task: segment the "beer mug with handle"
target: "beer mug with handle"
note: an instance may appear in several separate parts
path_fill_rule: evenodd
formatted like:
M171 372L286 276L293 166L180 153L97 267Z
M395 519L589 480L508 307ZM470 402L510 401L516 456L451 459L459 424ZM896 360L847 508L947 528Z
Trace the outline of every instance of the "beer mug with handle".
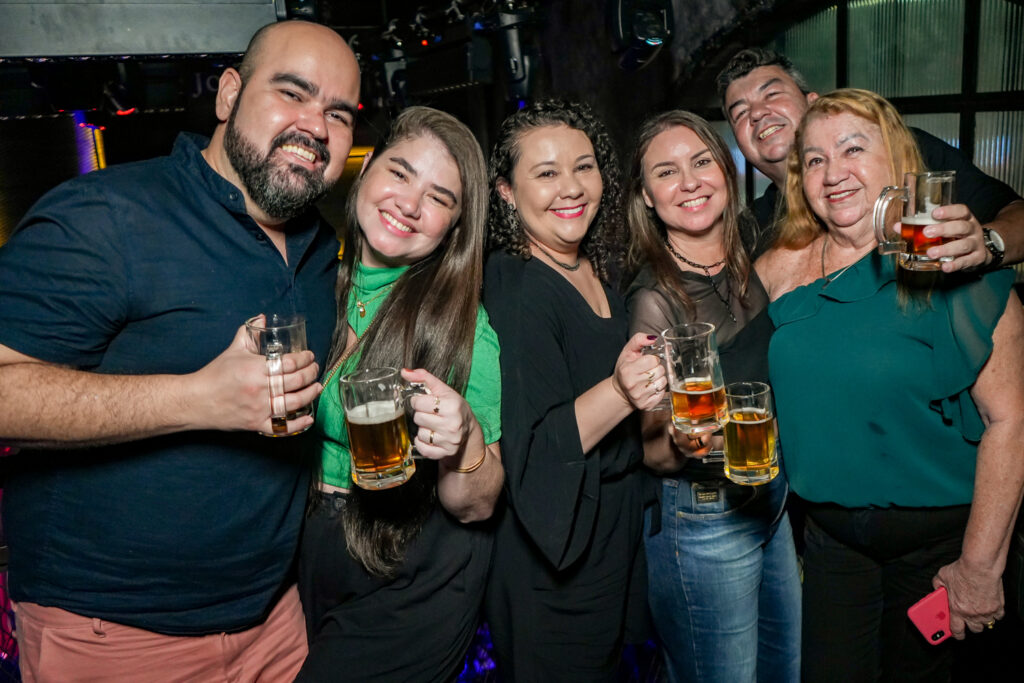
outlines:
M291 436L305 431L308 427L296 432L288 432L287 422L312 413L312 404L288 412L285 406L285 394L283 378L283 356L288 353L303 351L307 349L305 318L301 315L268 314L255 316L247 320L245 324L248 333L257 348L259 354L266 357L271 398L271 410L272 436Z
M379 490L398 486L409 480L416 470L405 410L406 400L411 394L425 392L422 387L404 382L397 368L384 367L380 368L366 368L349 373L339 378L339 391L344 411L350 446L353 483L364 489Z
M713 432L719 429L725 416L726 409L723 377L720 364L714 325L710 323L685 323L668 328L662 333L667 373L671 395L673 425L679 430L690 435Z
M904 187L885 187L875 204L873 218L875 234L879 244L879 254L898 254L899 265L907 270L922 271L940 270L942 261L948 261L952 258L930 259L926 254L928 248L942 244L946 241L940 237L931 238L924 235L925 228L941 221L932 217L932 213L936 208L953 204L955 200L955 171L940 171L940 172L906 173ZM890 204L897 199L904 203L899 221L900 229L898 233L894 230L897 221L889 220Z

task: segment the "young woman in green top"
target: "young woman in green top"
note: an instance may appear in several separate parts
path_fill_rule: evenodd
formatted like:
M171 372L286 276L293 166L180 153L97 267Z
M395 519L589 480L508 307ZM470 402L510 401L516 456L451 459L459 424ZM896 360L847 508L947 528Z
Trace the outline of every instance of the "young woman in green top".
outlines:
M489 562L491 535L473 523L490 517L504 478L499 453L500 382L497 340L479 303L487 190L484 158L470 130L449 115L423 106L403 110L350 192L345 248L338 274L339 317L316 421L322 472L302 540L299 574L311 651L297 680L450 680L458 671L475 629ZM338 376L357 368L399 367L405 380L423 383L431 393L410 399L415 424L414 445L421 458L411 480L395 489L367 491L351 486L348 441L338 389Z

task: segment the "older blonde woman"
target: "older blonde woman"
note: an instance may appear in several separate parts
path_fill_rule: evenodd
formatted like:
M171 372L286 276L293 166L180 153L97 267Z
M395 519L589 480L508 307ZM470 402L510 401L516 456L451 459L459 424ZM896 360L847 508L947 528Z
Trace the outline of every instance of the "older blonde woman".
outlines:
M952 632L957 638L990 627L1003 615L1002 575L1011 526L1018 508L1024 476L1024 317L1008 270L982 276L934 276L930 282L912 281L889 257L878 255L872 224L873 204L884 186L900 184L904 173L924 169L911 135L890 103L868 91L843 89L812 103L797 133L787 180L788 214L777 245L755 265L770 297L769 312L777 329L770 343L769 364L791 488L809 503L805 554L803 680L832 680L838 670L846 680L949 680L950 648L929 646L906 617L906 608L940 585L948 590Z

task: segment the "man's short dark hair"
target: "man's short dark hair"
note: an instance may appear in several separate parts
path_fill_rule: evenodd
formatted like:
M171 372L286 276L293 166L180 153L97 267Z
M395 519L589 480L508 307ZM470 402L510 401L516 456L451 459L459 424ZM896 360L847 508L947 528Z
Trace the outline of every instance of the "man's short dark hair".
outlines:
M790 77L805 95L812 91L804 77L787 57L771 50L763 48L747 48L736 53L718 75L716 80L718 93L723 109L725 108L725 94L728 87L733 81L744 77L757 68L767 66L778 66Z

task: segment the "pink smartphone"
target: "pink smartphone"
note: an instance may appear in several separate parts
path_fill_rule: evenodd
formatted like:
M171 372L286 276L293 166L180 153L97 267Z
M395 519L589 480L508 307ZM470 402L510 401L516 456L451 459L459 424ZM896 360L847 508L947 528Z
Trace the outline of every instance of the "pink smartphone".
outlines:
M908 616L928 642L934 646L951 637L948 597L946 587L940 587L917 602L907 610Z

